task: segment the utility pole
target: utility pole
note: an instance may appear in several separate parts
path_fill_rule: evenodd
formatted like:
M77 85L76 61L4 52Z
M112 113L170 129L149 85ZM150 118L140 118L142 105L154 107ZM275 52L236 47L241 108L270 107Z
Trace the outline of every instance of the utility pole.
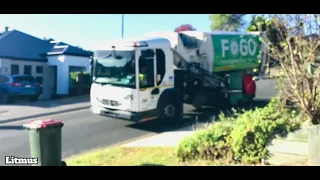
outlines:
M124 37L124 14L122 14L122 33L121 36L123 40Z

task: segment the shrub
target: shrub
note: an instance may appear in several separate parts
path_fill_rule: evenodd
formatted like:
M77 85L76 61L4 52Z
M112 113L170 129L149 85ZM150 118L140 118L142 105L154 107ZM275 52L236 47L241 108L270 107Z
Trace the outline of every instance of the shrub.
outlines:
M244 114L238 115L230 135L231 143L230 145L234 154L235 160L246 163L260 163L263 159L267 159L268 155L267 146L270 141L275 135L279 135L284 136L289 132L297 129L299 125L294 119L295 114L290 113L290 111L280 105L278 99L273 99L266 107L262 108L257 108L254 110L244 111Z
M193 135L184 139L178 146L176 150L176 154L181 161L192 160L201 158L202 159L209 159L213 160L220 159L228 159L231 157L235 162L248 163L258 163L267 158L268 156L267 145L274 136L278 134L283 136L299 127L299 122L294 120L296 115L292 113L289 109L283 107L278 98L274 98L265 108L257 108L254 110L242 111L241 113L232 108L233 114L232 116L227 116L222 113L219 116L219 122L215 122L206 129L200 130Z
M206 129L201 130L197 132L193 135L182 140L176 149L176 154L179 160L184 161L188 160L201 159L209 159L213 160L222 158L226 156L230 151L228 136L231 132L232 124L225 122L215 122Z

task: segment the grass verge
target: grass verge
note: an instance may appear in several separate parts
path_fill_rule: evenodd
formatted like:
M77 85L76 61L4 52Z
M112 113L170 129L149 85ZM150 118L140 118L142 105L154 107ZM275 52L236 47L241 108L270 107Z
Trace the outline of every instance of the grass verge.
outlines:
M86 153L82 155L71 157L66 161L68 166L212 166L221 165L223 164L213 163L212 161L208 161L200 160L202 161L179 162L177 158L174 153L174 148L166 147L144 147L140 148L126 147L114 147L112 148L102 149Z

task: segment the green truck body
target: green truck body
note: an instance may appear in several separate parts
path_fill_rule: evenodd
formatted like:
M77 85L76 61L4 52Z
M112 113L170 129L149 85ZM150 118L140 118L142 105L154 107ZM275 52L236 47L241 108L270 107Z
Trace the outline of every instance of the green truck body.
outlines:
M259 67L261 60L261 40L259 36L252 34L235 35L223 34L211 34L212 42L213 42L214 66L213 71L216 72L236 70L254 69Z

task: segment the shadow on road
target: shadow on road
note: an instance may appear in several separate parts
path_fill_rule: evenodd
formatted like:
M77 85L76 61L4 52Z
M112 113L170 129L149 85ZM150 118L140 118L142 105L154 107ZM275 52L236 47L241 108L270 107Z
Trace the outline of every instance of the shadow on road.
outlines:
M0 130L24 130L23 126L0 126Z
M157 133L161 133L163 132L170 131L182 128L192 124L192 118L188 117L186 117L185 119L184 117L183 123L177 123L163 124L156 120L157 119L144 122L131 124L126 127L147 131Z
M136 123L128 125L127 127L128 127L150 132L159 133L176 130L181 128L188 127L194 127L194 125L208 123L214 121L218 121L219 119L218 117L219 113L223 110L220 110L214 107L206 107L199 109L195 109L189 112L184 113L184 119L182 123L178 123L162 124L159 121L155 120L148 121L140 123ZM268 104L269 100L261 99L259 100L255 100L252 104L240 107L239 109L246 109L246 110L264 107ZM229 109L225 110L222 111L228 115L232 115L232 111Z

